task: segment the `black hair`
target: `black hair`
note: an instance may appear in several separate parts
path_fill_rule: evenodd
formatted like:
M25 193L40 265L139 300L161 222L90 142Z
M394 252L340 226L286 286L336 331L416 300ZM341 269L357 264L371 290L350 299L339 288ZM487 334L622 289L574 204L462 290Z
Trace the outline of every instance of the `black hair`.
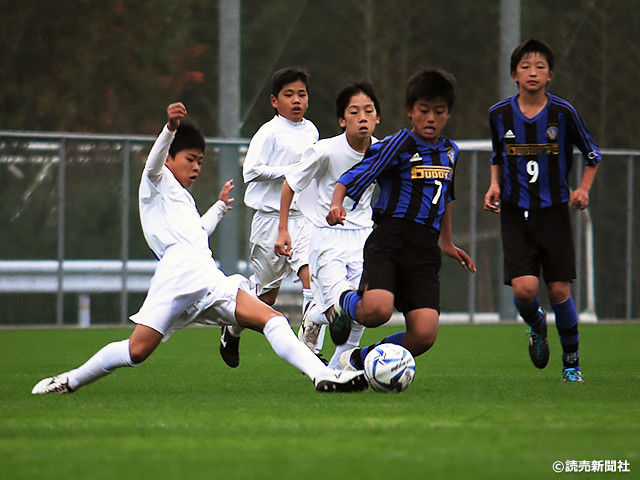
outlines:
M290 66L281 69L275 72L272 77L272 84L271 93L274 97L278 97L278 95L285 85L295 82L299 80L303 82L308 93L309 92L308 81L309 83L310 74L302 68L298 67ZM274 109L275 113L278 114L277 109Z
M340 91L336 99L336 110L337 118L340 119L345 117L345 111L352 97L360 93L367 95L373 102L377 114L380 115L380 104L373 86L368 81L360 81L349 85Z
M286 67L275 72L272 77L272 87L271 94L276 97L277 97L280 92L285 85L295 82L299 80L303 82L308 92L308 82L311 75L305 70L298 67Z
M408 82L406 92L406 108L412 108L416 102L420 99L428 100L443 99L447 104L449 111L451 111L455 102L455 91L456 79L449 73L440 69L425 69L418 72L411 77Z
M188 123L181 122L177 129L173 140L169 149L169 155L175 159L176 154L183 150L196 149L201 150L204 154L206 142L203 136L199 130L194 126Z
M531 53L538 53L542 55L546 58L550 71L554 70L554 58L553 53L549 45L542 41L534 39L529 39L516 47L512 53L510 60L510 71L512 74L516 72L518 65L524 56Z

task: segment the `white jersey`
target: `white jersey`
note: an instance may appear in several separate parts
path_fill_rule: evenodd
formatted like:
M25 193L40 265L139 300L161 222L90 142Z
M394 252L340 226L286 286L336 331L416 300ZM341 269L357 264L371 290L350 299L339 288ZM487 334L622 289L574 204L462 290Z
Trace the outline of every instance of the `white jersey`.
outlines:
M319 136L317 128L311 121L304 119L300 122L293 122L282 116L276 115L259 129L251 140L243 166L243 177L246 184L245 203L248 207L267 213L277 213L280 209L281 190L285 175L307 147L317 141ZM291 214L299 213L295 200L291 207Z
M143 231L146 241L158 259L162 259L168 248L175 245L179 245L208 256L212 256L208 238L227 209L223 201L217 201L201 218L191 193L179 183L165 164L169 148L176 133L165 126L149 153L139 188L139 212Z
M176 331L194 321L224 325L235 324L235 301L238 288L249 290L249 281L238 275L227 277L218 269L208 244L208 238L228 208L223 201L218 201L201 217L197 211L193 197L176 179L165 163L175 133L165 126L150 151L141 180L139 191L139 208L143 232L150 247L159 260L146 297L141 309L129 318L136 323L145 325L163 334L164 342ZM201 314L206 308L210 310L205 319Z
M330 206L333 193L337 180L343 173L362 160L364 153L357 152L349 144L345 133L337 136L319 141L308 148L303 154L300 162L286 174L286 180L294 192L298 193L298 205L300 210L315 226L331 228L326 219ZM347 196L344 201L344 205L347 215L343 226L339 225L332 228L351 229L368 228L373 226L371 203L371 199L375 186L371 185L364 193L357 205ZM372 142L378 141L372 136Z

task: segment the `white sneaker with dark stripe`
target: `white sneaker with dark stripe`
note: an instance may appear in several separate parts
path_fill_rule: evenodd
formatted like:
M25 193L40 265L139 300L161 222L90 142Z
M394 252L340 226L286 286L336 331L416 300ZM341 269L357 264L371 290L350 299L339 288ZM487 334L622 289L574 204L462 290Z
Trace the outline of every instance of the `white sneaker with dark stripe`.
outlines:
M69 386L67 373L64 373L57 376L46 378L37 383L33 388L31 394L58 394L73 393L74 391Z
M312 323L309 317L309 315L312 309L317 303L313 300L307 304L304 311L300 327L298 334L298 338L304 342L312 351L316 352L316 347L318 343L319 336L322 329L322 325Z

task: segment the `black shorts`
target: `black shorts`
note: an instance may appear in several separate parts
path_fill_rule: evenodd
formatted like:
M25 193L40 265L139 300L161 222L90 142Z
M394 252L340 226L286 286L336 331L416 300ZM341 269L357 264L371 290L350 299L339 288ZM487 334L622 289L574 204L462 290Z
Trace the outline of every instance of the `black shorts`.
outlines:
M539 277L542 268L544 282L549 283L559 281L570 281L576 278L575 253L568 204L530 211L508 204L503 204L501 208L501 227L504 256L504 284L510 285L513 278L529 275Z
M439 233L432 228L406 220L391 218L380 222L366 241L364 248L364 268L359 289L382 289L392 292L396 309L404 313L420 308L431 308L440 311L439 272L441 265L441 252L438 243Z

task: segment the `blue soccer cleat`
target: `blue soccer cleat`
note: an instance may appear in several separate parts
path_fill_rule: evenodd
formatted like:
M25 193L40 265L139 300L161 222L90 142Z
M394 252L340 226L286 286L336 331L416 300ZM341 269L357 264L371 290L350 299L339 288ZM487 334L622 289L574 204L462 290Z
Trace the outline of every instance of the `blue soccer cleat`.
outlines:
M581 383L584 381L582 375L580 367L564 367L562 375L562 381L567 382L574 382Z

